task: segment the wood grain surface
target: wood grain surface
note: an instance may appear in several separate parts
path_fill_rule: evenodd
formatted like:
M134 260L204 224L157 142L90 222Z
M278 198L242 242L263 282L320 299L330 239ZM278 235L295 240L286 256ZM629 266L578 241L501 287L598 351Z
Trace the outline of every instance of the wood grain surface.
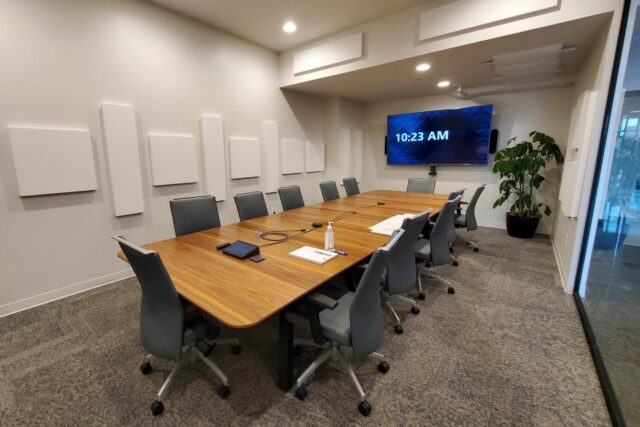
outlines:
M388 240L388 236L373 233L367 228L395 214L420 212L432 208L431 215L438 213L447 199L447 195L440 195L382 190L377 190L353 196L296 209L183 236L143 245L144 248L158 252L178 291L182 296L229 327L238 328L250 327L259 323L330 279L364 260ZM349 252L346 256L340 255L322 266L288 256L290 252L306 245L323 248L325 227L314 229L310 226L314 222L324 223L344 213L343 218L334 223L335 248ZM264 261L256 263L248 259L240 260L215 249L218 244L240 240L260 246ZM310 230L281 243L265 246L268 242L257 236L256 232L283 229ZM117 256L127 261L121 251Z

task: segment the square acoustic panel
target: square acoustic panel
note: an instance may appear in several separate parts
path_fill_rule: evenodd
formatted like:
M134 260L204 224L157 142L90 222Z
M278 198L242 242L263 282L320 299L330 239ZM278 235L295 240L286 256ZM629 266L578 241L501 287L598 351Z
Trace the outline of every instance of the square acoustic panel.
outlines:
M291 174L296 174L304 172L304 146L302 140L290 139L283 139L281 151L282 157L282 175Z
M306 172L323 172L325 168L325 143L315 143L310 141L306 141L305 152L305 166Z
M236 137L231 137L229 142L230 146L230 155L231 179L253 178L261 176L261 161L262 163L260 140L256 138Z
M149 141L153 186L159 186L192 183L198 182L198 176L197 155L195 137L187 135L183 136L179 135L153 135L149 134Z
M91 136L88 130L70 130L9 127L8 131L17 177L19 196L31 196L88 191L95 191L97 187L93 148Z

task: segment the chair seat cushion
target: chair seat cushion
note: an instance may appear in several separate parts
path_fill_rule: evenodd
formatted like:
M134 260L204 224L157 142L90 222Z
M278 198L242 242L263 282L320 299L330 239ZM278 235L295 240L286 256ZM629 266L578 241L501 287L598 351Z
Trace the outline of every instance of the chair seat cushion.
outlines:
M466 215L461 215L456 218L455 217L454 223L457 228L465 228L466 226Z
M325 337L331 340L347 346L351 346L350 325L350 318L349 309L355 295L353 292L348 292L339 298L337 306L333 309L326 309L321 311L319 315L322 332Z
M430 241L426 239L419 239L415 245L415 257L419 259L427 261L431 260L431 250Z

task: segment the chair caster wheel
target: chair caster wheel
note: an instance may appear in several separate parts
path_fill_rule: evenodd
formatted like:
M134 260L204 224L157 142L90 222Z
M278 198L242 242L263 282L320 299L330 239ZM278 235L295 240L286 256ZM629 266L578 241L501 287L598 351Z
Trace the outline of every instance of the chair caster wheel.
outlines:
M369 416L371 412L372 408L370 404L366 401L362 401L358 406L358 409L360 413L364 416Z
M292 352L294 356L299 356L302 352L302 347L299 345L294 345L293 348Z
M455 252L454 251L453 247L449 247L450 254L451 253Z
M152 364L151 366L150 362L145 362L140 366L140 370L143 375L147 375L153 371Z
M157 416L161 414L164 410L164 407L162 402L157 400L151 404L151 411L153 416Z
M394 329L397 335L398 334L402 334L403 332L403 327L400 325L396 325L394 328Z
M417 298L420 300L425 300L426 298L426 297L425 293L421 292L417 295Z
M294 391L294 395L298 400L303 401L305 400L307 396L307 392L305 387L304 386L300 386Z
M447 291L449 295L450 294L455 294L455 289L452 287L448 287Z
M241 353L242 349L241 345L237 344L231 347L231 353L234 355L238 355Z
M459 264L460 263L456 260L455 259L452 263L452 265L457 267Z
M389 364L385 361L381 361L378 365L378 371L384 374L386 374L389 370L390 369Z
M413 306L411 309L411 313L415 315L418 315L420 312L420 308L416 306Z
M477 252L475 253L479 252L479 248L475 247L474 249L473 247L473 252Z
M230 388L226 385L222 385L217 389L217 393L220 398L225 399L229 396L230 392Z

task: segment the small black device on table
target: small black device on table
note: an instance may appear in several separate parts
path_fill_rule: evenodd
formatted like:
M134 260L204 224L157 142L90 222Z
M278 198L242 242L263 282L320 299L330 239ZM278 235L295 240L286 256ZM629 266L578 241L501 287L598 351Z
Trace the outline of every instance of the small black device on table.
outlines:
M236 257L240 259L244 259L252 257L259 255L260 251L259 247L255 245L242 241L238 240L230 244L222 244L217 246L218 249L222 249L223 253Z

